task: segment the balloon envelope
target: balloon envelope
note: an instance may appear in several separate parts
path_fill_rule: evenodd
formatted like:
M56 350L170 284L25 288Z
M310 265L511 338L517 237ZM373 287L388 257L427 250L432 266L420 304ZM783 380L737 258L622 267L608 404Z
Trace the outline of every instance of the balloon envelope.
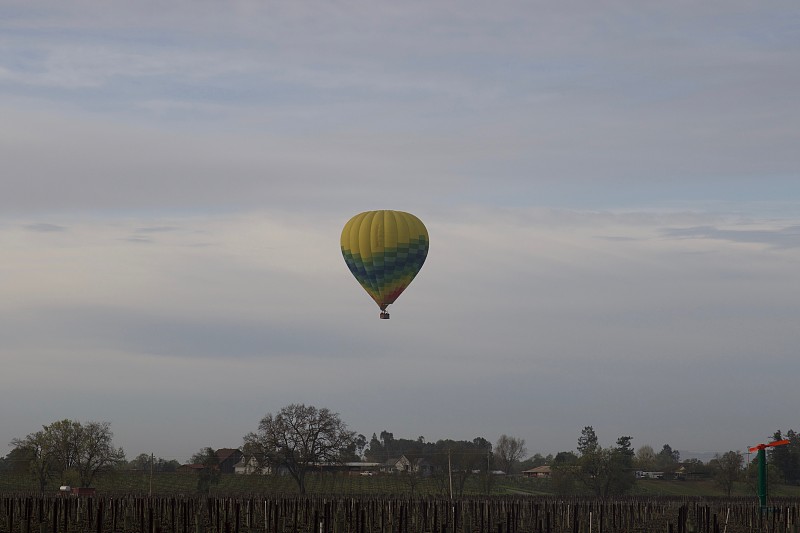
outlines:
M427 256L429 245L429 239L427 230L421 221L413 215L402 211L380 210L360 213L349 220L344 226L341 236L341 247L345 262L356 279L383 311L395 301L411 282L420 270Z

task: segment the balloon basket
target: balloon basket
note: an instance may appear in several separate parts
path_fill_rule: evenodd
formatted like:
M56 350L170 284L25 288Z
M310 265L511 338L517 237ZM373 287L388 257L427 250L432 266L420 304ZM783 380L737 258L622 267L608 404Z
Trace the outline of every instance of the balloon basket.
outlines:
M388 319L390 318L390 314L388 312L382 311L379 316L380 316L380 319Z

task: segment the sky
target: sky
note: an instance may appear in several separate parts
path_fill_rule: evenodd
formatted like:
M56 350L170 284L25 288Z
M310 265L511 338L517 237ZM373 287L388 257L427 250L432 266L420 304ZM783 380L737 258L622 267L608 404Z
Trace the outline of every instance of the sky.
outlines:
M0 442L3 446L56 420L106 421L130 459L143 452L183 462L202 447L238 447L264 416L294 402L329 408L358 434L389 432L400 438L497 440L501 433L525 439L529 454L575 450L582 427L592 425L604 447L628 434L633 446L723 453L767 441L776 430L800 429L800 356L800 4L793 1L505 1L140 1L134 2L1 0L0 17ZM376 306L347 270L338 244L342 228L352 215L377 208L415 213L430 231L430 253L419 275L381 321Z

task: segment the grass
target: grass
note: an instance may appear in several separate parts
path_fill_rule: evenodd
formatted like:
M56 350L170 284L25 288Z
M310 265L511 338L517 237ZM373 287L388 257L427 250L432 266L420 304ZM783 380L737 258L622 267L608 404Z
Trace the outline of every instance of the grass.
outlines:
M412 495L411 485L401 476L393 475L361 476L357 475L312 473L307 476L306 482L308 494L363 495ZM291 494L299 492L295 481L290 476L271 476L226 474L220 476L219 482L211 487L211 493L219 495L276 494ZM709 497L724 497L725 493L712 480L682 481L652 480L638 480L631 494L638 496ZM149 494L151 487L150 473L131 471L119 471L99 476L94 486L101 493L129 493ZM529 479L517 477L493 478L492 495L544 495L553 494L547 479ZM197 475L193 473L154 473L152 480L152 494L193 494L197 492ZM0 492L37 492L37 485L28 475L2 473L0 477ZM418 480L413 492L417 496L444 496L449 492L446 480L428 478ZM800 486L778 485L770 488L770 496L800 498ZM464 495L485 494L484 478L474 476L466 481ZM745 482L735 484L731 497L755 497L754 491ZM59 481L51 481L46 490L53 493L58 491Z
M712 480L680 481L656 480L638 480L632 494L648 496L685 496L708 497L726 497L726 493ZM779 497L800 497L800 486L784 485L777 485L769 489L769 495ZM745 482L736 482L731 493L731 497L757 497L754 489Z

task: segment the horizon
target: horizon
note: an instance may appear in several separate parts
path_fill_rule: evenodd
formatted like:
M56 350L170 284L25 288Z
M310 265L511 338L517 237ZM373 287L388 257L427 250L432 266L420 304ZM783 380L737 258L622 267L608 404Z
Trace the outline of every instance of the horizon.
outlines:
M667 442L657 445L646 443L632 446L635 452L644 446L651 446L657 454L666 445L670 445L673 451L679 453L680 461L698 459L705 463L719 455L723 454L728 451L737 451L747 458L750 454L748 451L749 445L741 449L732 448L728 450L685 450L674 447ZM201 444L190 454L184 457L174 457L162 456L154 452L144 451L133 453L125 452L125 460L130 461L141 455L152 455L158 459L163 459L167 461L175 460L182 464L190 464L191 456L206 449L206 445ZM543 457L554 456L562 452L577 453L577 447L545 451L529 449L526 441L525 444L527 451L521 461L532 460L536 454ZM483 435L474 435L476 436L457 439L445 436L441 436L433 439L425 438L425 444L434 444L442 440L449 440L469 442L477 438L485 438L491 445L493 450L500 435L491 440ZM377 436L381 433L376 431L368 434L347 427L357 435L364 435L368 441L365 449L369 447L369 441L372 436ZM242 444L235 446L211 446L213 450L228 449L242 450ZM401 439L415 441L421 437L395 436L394 440ZM123 443L114 442L115 447L126 449ZM601 441L601 446L613 446L613 442L609 441L606 445ZM77 420L78 422L85 423L90 421L84 420ZM632 443L636 440L634 435L631 439ZM360 458L364 459L366 455L362 453ZM507 435L510 437L521 438L514 435ZM18 438L23 438L26 436L21 434ZM113 435L114 429L112 425L111 430ZM762 439L766 442L771 439ZM385 427L382 431L388 431ZM342 420L345 424L347 420Z

